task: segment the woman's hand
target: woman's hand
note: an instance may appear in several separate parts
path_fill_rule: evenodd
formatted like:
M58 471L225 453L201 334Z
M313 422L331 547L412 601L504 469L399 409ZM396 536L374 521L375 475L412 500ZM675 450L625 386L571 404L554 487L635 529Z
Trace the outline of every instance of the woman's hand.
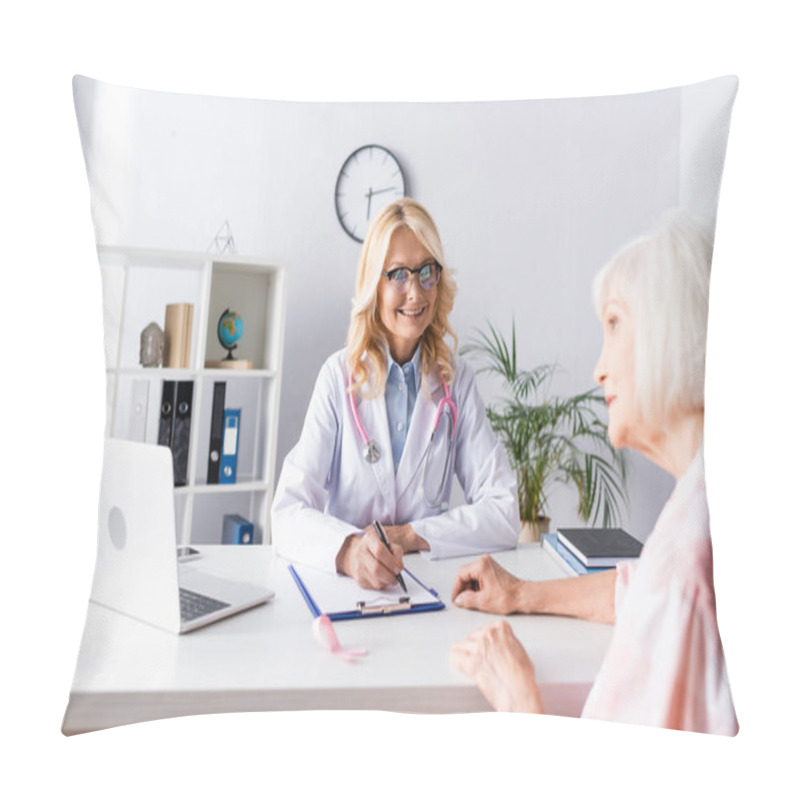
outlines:
M543 713L540 694L535 678L535 667L506 620L500 620L472 634L451 648L451 664L472 679L492 706L499 711Z
M509 614L519 610L519 592L524 582L514 576L501 567L490 556L484 555L476 561L464 566L459 571L451 595L453 602L460 607L500 614Z
M401 546L390 542L391 552L381 540L374 528L371 524L363 535L354 534L346 538L336 558L336 567L338 572L348 575L354 578L362 588L377 590L397 584L397 575L403 570L402 551Z

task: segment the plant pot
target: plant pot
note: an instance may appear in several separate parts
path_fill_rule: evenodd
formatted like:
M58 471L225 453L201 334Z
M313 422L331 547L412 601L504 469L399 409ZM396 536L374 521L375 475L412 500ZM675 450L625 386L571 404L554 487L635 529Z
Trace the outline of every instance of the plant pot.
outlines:
M519 539L520 543L539 542L543 533L549 532L550 518L545 516L541 516L532 522L526 521L522 523Z

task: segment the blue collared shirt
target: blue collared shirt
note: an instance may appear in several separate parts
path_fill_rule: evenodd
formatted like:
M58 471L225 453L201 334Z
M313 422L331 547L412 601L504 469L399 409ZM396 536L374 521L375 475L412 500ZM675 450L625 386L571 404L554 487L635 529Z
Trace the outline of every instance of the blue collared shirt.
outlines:
M401 367L392 358L387 349L387 361L388 367L385 391L385 399L390 435L394 468L395 474L401 459L414 406L420 383L420 350L418 346L411 360Z

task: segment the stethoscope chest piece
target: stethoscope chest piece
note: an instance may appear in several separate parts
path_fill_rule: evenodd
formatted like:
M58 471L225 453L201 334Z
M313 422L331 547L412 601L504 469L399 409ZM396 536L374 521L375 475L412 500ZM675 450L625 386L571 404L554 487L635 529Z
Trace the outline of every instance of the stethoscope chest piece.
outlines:
M447 505L445 496L448 484L448 478L452 471L455 441L456 407L451 397L447 384L442 382L444 396L439 402L423 475L423 481L426 501L432 506ZM377 444L369 438L358 413L353 392L348 389L348 397L354 420L363 443L362 456L368 464L375 464L381 458L380 450ZM438 465L441 477L435 486L429 487L429 467L432 460ZM440 429L439 422L444 415L446 422L437 438L436 434ZM444 447L434 448L436 438L443 441ZM433 449L437 449L437 453L432 459ZM349 378L348 387L352 382L352 377Z
M376 443L372 441L368 441L363 450L363 455L367 463L374 464L380 459L380 450Z

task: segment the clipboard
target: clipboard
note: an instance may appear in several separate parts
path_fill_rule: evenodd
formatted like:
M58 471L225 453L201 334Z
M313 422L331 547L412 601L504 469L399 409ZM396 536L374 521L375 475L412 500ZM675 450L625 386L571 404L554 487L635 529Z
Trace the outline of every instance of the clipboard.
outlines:
M363 589L349 576L328 573L314 568L298 565L289 565L288 569L314 617L318 617L324 614L334 621L350 619L360 619L441 610L446 608L436 591L426 586L409 571L403 569L409 593L404 593L399 585L378 591Z

